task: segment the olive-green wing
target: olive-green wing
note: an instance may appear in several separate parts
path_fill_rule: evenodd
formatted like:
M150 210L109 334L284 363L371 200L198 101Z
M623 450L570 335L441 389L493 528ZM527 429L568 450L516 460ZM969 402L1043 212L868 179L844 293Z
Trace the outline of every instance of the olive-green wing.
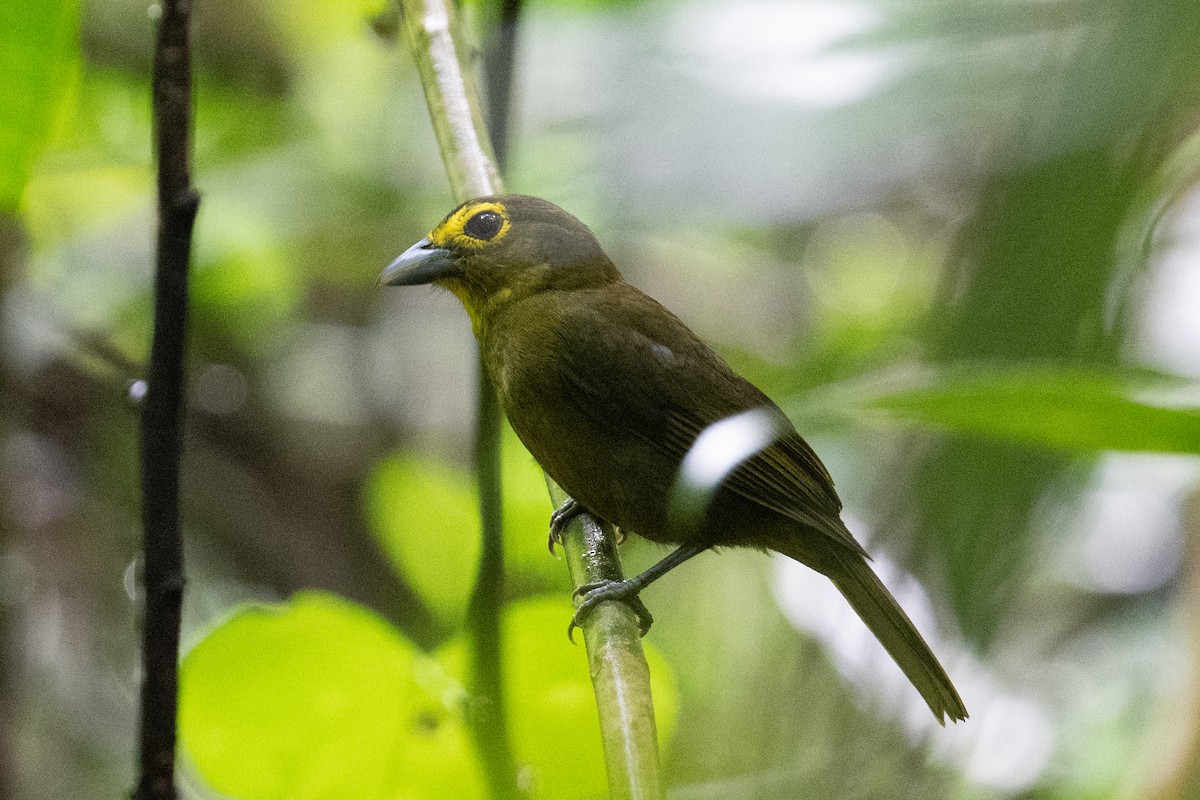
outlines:
M595 302L577 304L561 329L561 373L570 386L568 396L581 412L603 424L620 425L681 463L699 434L710 425L735 414L756 408L769 407L791 428L778 408L758 389L736 373L678 319L658 303L634 288L623 285L620 294L609 292L594 298ZM827 535L856 552L867 555L838 518L841 506L828 472L801 436L792 431L739 466L723 485L743 497Z
M869 555L847 530L839 515L841 504L828 473L815 454L799 434L793 431L739 465L723 485L740 495L780 514L821 532L865 557ZM682 458L701 431L712 423L686 411L672 411L670 426L679 432L668 439L672 454ZM715 416L714 422L731 414Z

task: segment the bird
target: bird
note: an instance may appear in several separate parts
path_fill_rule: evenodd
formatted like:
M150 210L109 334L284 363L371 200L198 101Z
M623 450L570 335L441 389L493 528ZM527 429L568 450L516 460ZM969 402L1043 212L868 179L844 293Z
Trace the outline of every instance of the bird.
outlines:
M453 292L467 312L489 376L512 428L538 464L571 498L551 515L551 542L569 519L582 511L655 543L677 546L668 556L633 579L584 585L573 627L602 600L624 600L634 607L646 632L651 617L637 595L651 582L685 561L712 548L743 547L782 553L829 578L918 691L939 722L965 720L969 714L950 678L912 622L870 566L870 557L841 520L842 503L821 460L767 395L740 375L669 310L625 280L587 225L550 201L524 194L482 196L463 203L383 270L379 283L396 286L432 284ZM680 468L700 436L716 424L748 412L765 413L778 433L721 478L698 521L681 526L671 504Z

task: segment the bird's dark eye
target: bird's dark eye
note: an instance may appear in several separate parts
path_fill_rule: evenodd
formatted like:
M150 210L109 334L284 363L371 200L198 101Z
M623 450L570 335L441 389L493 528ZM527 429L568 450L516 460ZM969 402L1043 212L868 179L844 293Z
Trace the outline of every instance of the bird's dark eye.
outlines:
M479 240L487 241L495 237L502 227L504 222L503 216L494 211L486 210L473 215L465 224L463 230L466 235Z

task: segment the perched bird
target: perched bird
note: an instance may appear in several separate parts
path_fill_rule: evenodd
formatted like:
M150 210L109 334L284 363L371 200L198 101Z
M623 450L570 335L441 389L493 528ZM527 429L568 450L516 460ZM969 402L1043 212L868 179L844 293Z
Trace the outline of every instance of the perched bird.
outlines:
M551 534L580 509L647 539L680 547L635 579L587 586L576 620L604 599L630 601L647 623L649 618L636 596L648 583L683 561L709 548L735 546L778 551L829 577L942 721L966 719L967 710L943 668L902 609L868 565L868 555L840 520L841 503L823 463L765 394L734 371L666 308L626 282L584 223L552 203L527 195L478 197L461 205L384 270L380 282L392 285L434 284L454 292L468 313L487 368L512 427L543 469L574 499L554 514ZM783 433L731 470L714 493L700 523L681 527L672 516L672 493L680 467L699 435L713 424L752 409L765 409Z

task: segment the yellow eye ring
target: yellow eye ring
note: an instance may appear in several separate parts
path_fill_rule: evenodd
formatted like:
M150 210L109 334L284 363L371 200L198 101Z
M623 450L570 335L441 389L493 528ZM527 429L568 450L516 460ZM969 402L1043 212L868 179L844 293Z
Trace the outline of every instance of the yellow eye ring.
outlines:
M506 208L502 203L490 201L464 205L453 213L430 233L428 238L436 246L476 251L500 240L507 234L511 227Z

